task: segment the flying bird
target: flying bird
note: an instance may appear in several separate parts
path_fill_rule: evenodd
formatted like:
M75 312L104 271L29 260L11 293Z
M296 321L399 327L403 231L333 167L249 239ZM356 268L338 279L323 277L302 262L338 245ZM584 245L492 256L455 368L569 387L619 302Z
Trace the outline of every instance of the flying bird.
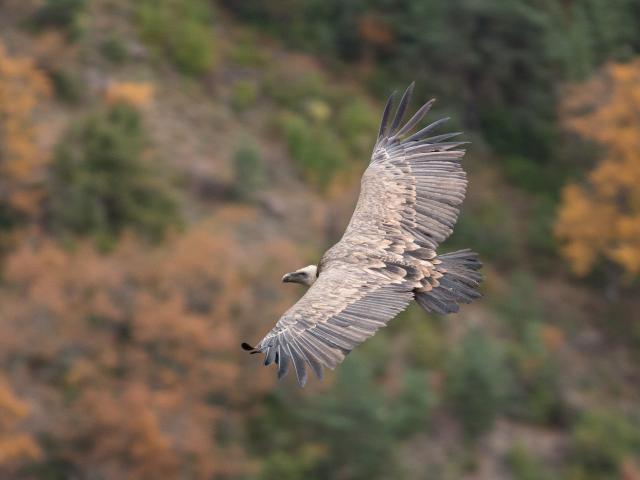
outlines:
M461 165L465 142L449 141L462 132L432 135L448 118L438 120L411 134L433 105L434 99L424 104L406 123L402 124L414 87L413 82L404 93L392 118L394 92L387 101L370 162L361 179L361 189L355 210L342 238L323 255L318 263L284 275L283 282L296 282L310 287L302 298L282 316L271 331L254 347L243 342L242 347L252 353L265 353L264 365L277 364L277 378L283 378L292 364L301 387L307 383L307 366L321 379L324 367L335 368L353 348L371 336L415 300L425 311L446 314L458 311L460 303L468 303L481 296L477 290L481 279L478 255L469 249L439 255L435 249L452 233L467 186L466 174Z

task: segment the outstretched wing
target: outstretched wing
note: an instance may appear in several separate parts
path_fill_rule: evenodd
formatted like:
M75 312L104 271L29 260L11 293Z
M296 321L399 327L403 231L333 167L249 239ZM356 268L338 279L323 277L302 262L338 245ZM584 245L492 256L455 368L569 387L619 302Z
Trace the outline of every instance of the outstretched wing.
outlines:
M321 379L323 367L335 368L354 347L372 335L405 308L413 298L413 293L403 280L407 272L401 269L388 270L382 262L371 262L367 265L358 265L346 263L336 263L328 267L300 300L280 318L273 330L256 346L254 350L265 353L265 366L274 362L278 364L278 378L284 376L292 363L300 385L304 386L307 379L306 364L310 366Z
M393 95L388 99L371 161L361 180L361 190L356 209L341 241L343 248L364 243L400 254L409 251L414 251L419 247L433 250L451 234L459 212L458 206L463 202L467 184L466 176L460 162L465 152L461 147L467 142L447 142L461 132L429 136L448 119L444 117L413 134L409 134L426 114L435 100L431 100L421 107L404 126L400 126L414 87L412 83L403 96L393 120L389 126L389 113L391 109Z

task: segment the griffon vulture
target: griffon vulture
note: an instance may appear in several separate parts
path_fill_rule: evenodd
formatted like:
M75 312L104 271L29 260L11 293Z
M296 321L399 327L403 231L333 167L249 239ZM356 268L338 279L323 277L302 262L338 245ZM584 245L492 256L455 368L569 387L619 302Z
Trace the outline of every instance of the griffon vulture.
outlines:
M310 287L303 297L282 316L271 331L254 347L244 343L241 347L254 353L265 353L264 365L277 364L277 378L282 378L293 364L299 384L305 386L308 365L321 379L324 367L335 368L356 345L360 344L402 311L414 300L427 311L445 314L459 311L459 303L468 303L480 296L477 290L481 279L477 254L467 249L445 254L436 254L436 247L451 234L465 195L467 180L461 164L465 142L448 141L461 133L430 134L448 119L441 119L411 134L435 101L426 102L403 126L402 122L414 87L412 83L405 92L390 122L394 94L387 101L370 163L361 180L361 189L355 210L342 238L322 256L317 266L311 265L285 275L282 281L300 283Z

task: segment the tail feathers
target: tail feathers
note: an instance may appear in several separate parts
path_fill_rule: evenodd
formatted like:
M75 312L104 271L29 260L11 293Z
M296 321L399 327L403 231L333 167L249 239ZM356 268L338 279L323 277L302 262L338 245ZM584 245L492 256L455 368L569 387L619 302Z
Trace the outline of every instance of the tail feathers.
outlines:
M440 285L427 292L416 292L415 298L418 304L426 310L442 314L458 312L460 303L469 303L482 296L477 290L483 276L478 271L482 266L477 254L470 250L466 249L438 256L437 259L443 262L437 267L445 273L439 280Z

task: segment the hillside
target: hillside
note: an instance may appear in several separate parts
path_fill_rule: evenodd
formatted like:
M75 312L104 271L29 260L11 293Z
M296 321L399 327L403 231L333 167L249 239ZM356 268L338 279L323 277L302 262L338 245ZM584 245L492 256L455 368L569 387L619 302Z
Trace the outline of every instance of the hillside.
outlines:
M351 9L336 2L210 2L206 0L32 0L0 0L0 477L22 479L110 478L233 479L364 478L532 480L640 479L640 298L637 279L640 271L639 120L640 39L633 26L640 12L632 1L610 8L602 1L499 4L495 2L404 2L399 10L379 1L355 2ZM241 341L256 342L304 291L279 282L283 274L316 261L341 235L352 213L387 93L418 80L413 108L435 94L439 99L429 119L452 116L446 130L466 130L469 189L458 226L440 251L473 248L484 260L483 298L451 316L428 315L414 305L351 354L340 368L301 390L291 377L277 383L274 371L239 349Z

